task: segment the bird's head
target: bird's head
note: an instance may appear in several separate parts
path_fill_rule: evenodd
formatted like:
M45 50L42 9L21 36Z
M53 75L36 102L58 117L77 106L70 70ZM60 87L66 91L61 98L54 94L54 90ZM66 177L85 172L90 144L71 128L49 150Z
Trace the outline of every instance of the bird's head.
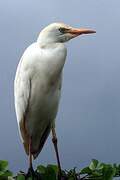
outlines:
M63 43L70 40L71 39L83 34L87 34L96 33L96 31L90 29L82 28L74 28L65 24L61 23L53 23L49 25L43 29L40 33L39 38L38 36L38 41L44 44L45 43Z

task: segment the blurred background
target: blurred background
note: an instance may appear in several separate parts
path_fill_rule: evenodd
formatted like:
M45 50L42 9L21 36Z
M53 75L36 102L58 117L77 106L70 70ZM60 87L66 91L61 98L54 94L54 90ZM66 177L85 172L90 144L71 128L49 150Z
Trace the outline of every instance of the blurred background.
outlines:
M5 0L1 0L0 3L0 83L0 159L5 159L9 161L11 170L15 171L22 170L26 170L27 164L27 158L20 140L18 132L14 104L13 85L16 68L22 54L27 46L36 40L39 33L43 27L53 22L63 22L74 27L84 27L96 29L97 34L82 36L67 43L68 53L64 71L64 75L62 91L62 97L60 103L57 119L57 131L59 142L59 148L62 166L63 168L82 167L86 166L92 158L94 158L107 163L115 163L120 162L120 1L118 0L98 0L100 1L92 0L73 0L67 1L46 0L42 1L38 0L25 0L17 1L13 0L9 1ZM51 137L49 137L38 159L34 162L34 166L41 164L56 163L56 160L51 140Z

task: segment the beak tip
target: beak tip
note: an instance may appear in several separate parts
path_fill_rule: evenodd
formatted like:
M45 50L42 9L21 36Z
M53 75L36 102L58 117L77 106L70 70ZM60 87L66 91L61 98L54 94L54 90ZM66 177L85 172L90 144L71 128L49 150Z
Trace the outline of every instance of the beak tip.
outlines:
M94 31L93 29L93 33L96 33L95 29Z
M86 35L88 33L89 34L93 34L97 32L94 30L90 30L89 28L87 32L86 30Z

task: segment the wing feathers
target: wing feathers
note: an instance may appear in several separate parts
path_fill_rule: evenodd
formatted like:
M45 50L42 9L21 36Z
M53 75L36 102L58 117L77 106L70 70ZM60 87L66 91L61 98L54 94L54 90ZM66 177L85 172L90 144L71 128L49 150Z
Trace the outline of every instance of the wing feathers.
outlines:
M20 130L23 141L24 148L27 155L29 155L29 142L28 144L29 140L29 135L26 128L25 122L25 118L23 118L19 123Z
M37 150L32 152L34 158L35 160L41 151L48 136L50 132L51 128L51 123L49 123L44 132L43 133L43 134L40 140L39 145Z
M18 71L20 74L21 68L20 70L21 65L20 67L21 63L18 67L16 74L15 81L15 90L14 88L15 94L15 107L16 111L17 119L19 130L19 131L21 138L22 142L23 142L26 153L29 154L29 143L28 145L29 139L29 135L27 131L26 124L26 118L29 108L29 104L31 93L31 80L29 78L27 73L23 73L25 74L22 76L18 76Z

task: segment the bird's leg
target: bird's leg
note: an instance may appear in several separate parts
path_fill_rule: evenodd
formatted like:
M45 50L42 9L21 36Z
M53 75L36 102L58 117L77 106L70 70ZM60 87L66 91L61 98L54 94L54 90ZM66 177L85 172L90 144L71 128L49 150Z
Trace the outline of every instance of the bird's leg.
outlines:
M33 138L29 137L29 167L28 171L27 176L28 177L34 176L34 170L32 164L32 158L31 147L32 139Z
M56 128L52 127L52 140L54 147L57 159L58 169L58 179L61 179L61 176L62 174L60 162L58 150L57 140L56 131L55 133L55 129Z

